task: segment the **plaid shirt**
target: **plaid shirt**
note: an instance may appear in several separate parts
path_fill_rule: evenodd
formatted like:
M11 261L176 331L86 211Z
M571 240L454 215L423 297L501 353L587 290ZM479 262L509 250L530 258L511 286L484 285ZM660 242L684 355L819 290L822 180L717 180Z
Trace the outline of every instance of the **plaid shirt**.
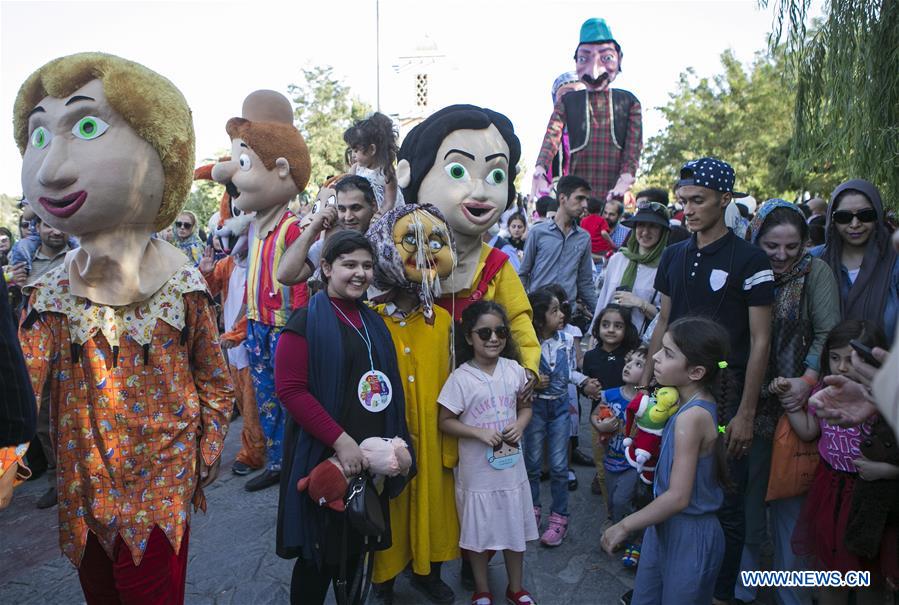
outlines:
M614 186L622 173L629 173L636 176L642 145L642 110L639 102L634 103L630 112L626 141L623 149L617 147L613 141L612 132L613 125L610 115L611 89L598 93L588 92L590 103L590 136L586 147L572 154L569 174L580 176L590 184L594 196L602 200ZM565 107L561 99L554 108L536 164L550 172L553 158L558 150L567 120Z

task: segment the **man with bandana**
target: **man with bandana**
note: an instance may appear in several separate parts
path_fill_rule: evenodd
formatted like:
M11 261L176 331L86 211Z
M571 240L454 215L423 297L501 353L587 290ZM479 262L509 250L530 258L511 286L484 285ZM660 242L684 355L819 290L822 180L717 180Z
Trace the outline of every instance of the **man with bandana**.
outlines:
M634 181L642 145L642 110L639 100L629 91L609 88L611 83L621 70L622 51L604 19L591 18L584 22L580 31L579 43L575 53L576 71L586 88L568 93L557 99L536 164L534 176L534 191L547 189L553 160L562 144L563 133L567 130L570 148L570 174L582 177L590 184L591 190L599 199L621 199Z

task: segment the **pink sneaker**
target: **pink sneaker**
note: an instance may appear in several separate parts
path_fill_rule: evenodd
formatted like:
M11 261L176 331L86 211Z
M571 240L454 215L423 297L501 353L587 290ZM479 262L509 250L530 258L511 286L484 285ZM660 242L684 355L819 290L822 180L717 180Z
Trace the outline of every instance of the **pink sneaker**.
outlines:
M567 532L568 518L554 512L550 515L548 527L540 539L541 543L547 546L557 546L561 544Z
M542 511L542 507L540 506L535 506L533 507L538 533L541 523Z

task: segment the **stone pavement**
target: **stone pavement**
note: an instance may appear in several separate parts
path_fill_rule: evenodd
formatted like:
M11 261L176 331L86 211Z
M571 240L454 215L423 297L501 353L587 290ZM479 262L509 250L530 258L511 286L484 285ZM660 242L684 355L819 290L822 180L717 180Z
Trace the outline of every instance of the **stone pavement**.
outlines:
M277 488L251 494L242 490L246 479L229 473L239 445L240 419L228 435L220 478L207 490L208 514L195 514L192 520L186 602L191 605L287 604L293 562L280 559L274 554ZM560 548L548 549L533 542L525 556L525 586L541 604L598 605L617 603L620 595L633 586L633 573L623 568L619 561L602 553L599 547L600 525L605 513L600 497L590 493L593 468L575 467L581 487L571 494L571 523L568 536ZM74 567L59 554L56 509L35 510L35 503L47 487L44 477L19 487L9 508L0 513L0 603L22 605L70 605L84 602ZM469 604L471 595L460 586L458 560L444 566L444 578L457 593L457 604ZM396 585L396 605L417 604L425 601L402 575ZM504 594L506 583L502 557L495 557L490 569L491 585L496 598ZM545 482L543 491L544 511L549 509L549 482ZM589 426L584 422L581 427L582 443L589 444Z

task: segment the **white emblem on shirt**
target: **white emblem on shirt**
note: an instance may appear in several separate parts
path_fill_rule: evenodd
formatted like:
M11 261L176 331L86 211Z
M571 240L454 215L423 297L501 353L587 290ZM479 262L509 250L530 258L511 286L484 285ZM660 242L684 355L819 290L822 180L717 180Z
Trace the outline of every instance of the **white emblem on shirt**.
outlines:
M726 284L728 276L728 272L718 269L713 269L710 274L709 283L712 290L716 292L720 290Z

